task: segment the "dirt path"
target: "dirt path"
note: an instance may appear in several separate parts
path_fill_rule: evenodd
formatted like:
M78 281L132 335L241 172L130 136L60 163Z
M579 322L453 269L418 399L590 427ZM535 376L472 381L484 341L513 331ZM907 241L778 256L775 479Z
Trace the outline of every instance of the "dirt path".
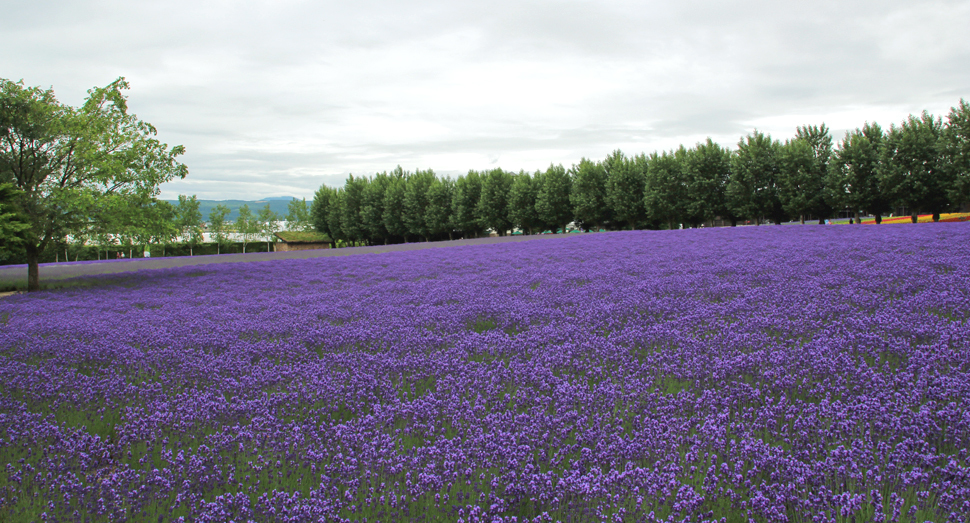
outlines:
M460 246L481 245L537 240L562 239L577 236L579 234L561 235L541 235L495 237L437 242L425 242L378 246L284 252L235 254L117 260L51 263L40 265L40 284L82 276L120 273L156 269L223 263L254 262L287 259L302 259L329 256L342 256L380 253ZM15 286L26 287L27 265L13 265L0 267L0 287Z

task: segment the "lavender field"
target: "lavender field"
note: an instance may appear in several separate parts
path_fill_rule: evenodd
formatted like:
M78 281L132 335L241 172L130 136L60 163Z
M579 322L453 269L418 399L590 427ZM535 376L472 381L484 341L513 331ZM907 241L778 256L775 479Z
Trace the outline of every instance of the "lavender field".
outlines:
M340 257L189 267L135 273L98 284L0 299L0 521L494 521L963 522L970 507L970 223L905 226L777 226L585 235L554 240Z

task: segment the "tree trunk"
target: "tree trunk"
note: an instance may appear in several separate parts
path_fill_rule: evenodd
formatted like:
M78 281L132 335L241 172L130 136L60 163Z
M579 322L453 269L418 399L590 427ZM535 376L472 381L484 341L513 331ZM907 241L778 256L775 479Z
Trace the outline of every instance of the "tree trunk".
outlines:
M918 214L914 212L911 216L911 222L914 224L918 223Z
M933 222L939 222L940 220L940 213L938 212L934 212L932 216Z
M243 252L245 255L246 251L246 242L244 242L243 248Z
M28 265L28 280L27 291L36 291L40 290L39 281L39 250L34 242L29 242L26 247L26 254Z
M804 214L801 214L800 217L800 224L803 225L805 224L805 221Z
M881 224L882 220L882 217L880 213L874 213L874 216L875 224Z
M861 224L861 219L860 214L857 210L854 214L855 220L854 224Z

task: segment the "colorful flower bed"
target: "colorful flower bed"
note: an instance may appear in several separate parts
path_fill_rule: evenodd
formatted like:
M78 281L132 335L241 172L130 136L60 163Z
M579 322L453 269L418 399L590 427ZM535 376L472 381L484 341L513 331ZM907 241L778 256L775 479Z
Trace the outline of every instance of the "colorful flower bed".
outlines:
M760 227L592 234L546 241L329 258L202 266L138 273L103 285L7 297L0 305L0 521L491 521L958 522L970 512L970 225L944 224L929 228Z
M940 222L961 222L970 221L970 213L944 213L940 215ZM905 223L912 223L911 216L895 216L897 217L882 218L882 224ZM933 223L932 214L926 214L922 215L918 215L918 219L917 223ZM875 219L868 219L861 222L863 224L875 224Z

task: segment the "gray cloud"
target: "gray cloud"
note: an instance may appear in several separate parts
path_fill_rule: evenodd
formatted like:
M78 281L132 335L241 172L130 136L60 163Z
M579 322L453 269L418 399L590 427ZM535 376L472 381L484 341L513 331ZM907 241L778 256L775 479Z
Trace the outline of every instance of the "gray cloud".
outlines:
M836 137L868 120L888 125L923 109L942 115L962 97L970 97L970 53L970 1L905 2L887 1L792 3L525 1L467 2L311 2L307 1L193 2L50 1L3 2L0 23L7 44L0 58L0 76L53 87L64 102L80 104L87 89L125 75L131 83L130 108L158 128L164 142L186 145L189 178L162 187L166 197L189 192L205 198L253 198L281 194L309 197L321 183L340 185L347 173L366 174L401 166L451 173L495 167L534 170L556 163L571 165L584 156L598 159L618 147L631 154L690 145L709 136L728 147L756 127L784 140L797 125L827 122Z

